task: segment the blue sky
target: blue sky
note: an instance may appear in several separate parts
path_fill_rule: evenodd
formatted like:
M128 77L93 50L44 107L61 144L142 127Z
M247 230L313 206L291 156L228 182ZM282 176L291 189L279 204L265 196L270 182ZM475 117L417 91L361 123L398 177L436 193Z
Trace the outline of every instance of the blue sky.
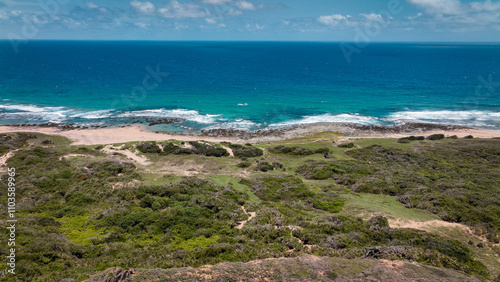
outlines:
M79 0L0 0L0 39L74 39L85 40L89 39L104 40L260 40L335 41L447 41L500 42L500 0L478 0L474 1L456 0L297 0L126 0L91 1Z

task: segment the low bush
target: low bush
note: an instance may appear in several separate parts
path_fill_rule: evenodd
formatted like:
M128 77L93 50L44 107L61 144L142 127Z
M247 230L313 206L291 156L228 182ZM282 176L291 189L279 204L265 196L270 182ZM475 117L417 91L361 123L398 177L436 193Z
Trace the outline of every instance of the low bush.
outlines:
M265 162L259 162L254 170L264 172L270 171L275 169L275 167L267 162L263 161Z
M171 142L163 144L163 152L160 154L165 155L173 154L176 155L186 155L193 154L193 151L187 148L180 147L176 145Z
M229 145L229 146L232 150L235 157L244 158L249 158L258 157L263 155L263 151L259 148L254 147L250 144L246 144L245 146L234 144Z
M148 142L142 142L137 144L136 147L140 152L145 153L157 153L155 154L161 153L161 149L160 148L155 141L152 141Z
M221 157L229 156L229 154L226 149L208 144L202 143L195 141L190 141L189 144L193 146L193 153L200 155L208 156Z
M246 161L242 162L236 165L237 167L242 168L247 168L251 166L253 164L249 163L251 162Z
M445 138L445 135L443 134L434 134L429 136L428 135L427 140L440 140Z
M402 138L398 139L397 143L407 144L412 142L406 137L404 138Z
M342 143L344 144L340 144L336 147L343 148L352 148L354 147L354 143Z

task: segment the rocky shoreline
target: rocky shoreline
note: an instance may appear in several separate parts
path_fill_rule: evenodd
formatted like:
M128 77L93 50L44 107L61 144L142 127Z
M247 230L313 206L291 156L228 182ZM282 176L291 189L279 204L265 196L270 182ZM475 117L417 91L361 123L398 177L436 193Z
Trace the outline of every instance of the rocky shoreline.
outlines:
M342 133L349 137L366 136L379 136L391 134L416 134L429 131L444 131L465 130L474 129L469 127L452 125L425 123L408 123L396 126L371 126L341 123L317 123L308 125L297 125L285 127L261 129L252 131L233 129L203 129L197 133L175 133L176 135L218 138L228 138L244 140L263 139L268 140L272 140L294 138L309 134L327 131L332 131ZM17 124L5 125L10 127L35 129L40 128L51 128L63 131L93 129L112 128L105 125L96 125L86 126L75 124L44 123L40 124ZM169 123L175 123L175 121L155 120L150 119L144 124L146 131L148 126ZM141 122L135 121L131 124L116 126L120 128L130 127ZM172 134L168 132L154 131L158 134Z

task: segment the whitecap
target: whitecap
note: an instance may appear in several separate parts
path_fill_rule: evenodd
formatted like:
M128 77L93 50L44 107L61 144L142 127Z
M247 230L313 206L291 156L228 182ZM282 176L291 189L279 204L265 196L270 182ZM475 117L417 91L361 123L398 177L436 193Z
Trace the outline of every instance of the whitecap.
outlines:
M378 118L369 116L364 116L357 114L340 114L336 115L328 114L321 114L323 115L309 116L305 116L301 119L296 120L292 120L280 123L271 124L270 127L277 127L299 125L311 124L322 123L348 123L364 125L372 125L380 123L380 121Z
M11 112L6 112L0 113L0 119L16 119L37 120L41 120L50 122L55 123L60 123L64 122L67 118L67 114L69 110L63 107L45 107L34 105L27 105L14 104L10 105L0 105L0 109L7 110Z
M97 119L108 118L112 116L113 115L112 110L99 110L95 111L81 112L75 114L71 114L70 117L73 118L77 118L75 117L86 119Z
M471 126L479 126L494 127L500 123L500 112L482 111L460 111L442 110L432 111L429 110L425 111L409 111L395 112L384 119L395 123L416 122L423 122Z
M226 129L231 130L229 129L239 130L243 130L248 131L255 128L257 128L262 125L260 124L249 120L241 119L237 119L233 121L220 123L204 128L205 130L218 129Z
M163 109L157 109L137 111L131 111L120 114L118 117L153 118L176 118L196 122L202 124L207 124L216 123L220 115L208 114L200 114L197 110L176 109L172 110L168 110L161 108Z

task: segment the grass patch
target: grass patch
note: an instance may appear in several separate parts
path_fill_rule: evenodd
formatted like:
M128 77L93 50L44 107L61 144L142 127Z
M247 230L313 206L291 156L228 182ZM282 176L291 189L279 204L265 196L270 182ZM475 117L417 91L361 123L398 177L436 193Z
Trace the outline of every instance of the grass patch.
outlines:
M397 219L418 221L441 220L438 216L427 211L416 209L409 209L405 207L405 205L397 201L395 197L391 196L360 193L351 193L347 194L341 194L340 197L345 200L344 208L341 214L352 216L361 216L365 218L372 217L373 214L378 213L392 219Z

